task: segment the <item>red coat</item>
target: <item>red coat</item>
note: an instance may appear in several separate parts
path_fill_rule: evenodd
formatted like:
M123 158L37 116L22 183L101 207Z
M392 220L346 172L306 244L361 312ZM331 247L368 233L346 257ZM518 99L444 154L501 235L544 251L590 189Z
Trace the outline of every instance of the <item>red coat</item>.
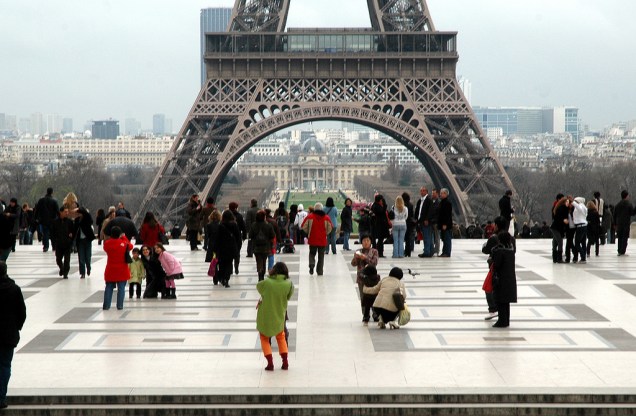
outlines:
M103 246L107 256L107 262L105 270L104 278L106 282L113 282L126 281L130 279L130 270L128 265L125 261L125 251L133 249L133 245L128 240L124 234L119 239L109 239L103 242Z
M141 227L140 234L141 239L144 245L146 245L152 248L156 243L161 242L159 238L159 234L160 232L165 234L165 230L164 227L157 223L157 225L153 228L147 223L143 223Z
M302 228L308 236L308 244L311 246L323 247L327 246L327 236L333 228L331 220L322 210L315 211L308 215L303 222Z

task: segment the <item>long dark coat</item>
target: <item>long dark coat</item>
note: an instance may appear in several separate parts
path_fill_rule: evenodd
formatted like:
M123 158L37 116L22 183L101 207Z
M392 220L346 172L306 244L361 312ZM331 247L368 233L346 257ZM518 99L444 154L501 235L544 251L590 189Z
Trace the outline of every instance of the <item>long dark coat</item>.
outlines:
M505 247L500 245L492 249L492 253L495 275L493 279L493 291L496 303L517 303L517 289L515 267L515 253L513 247Z

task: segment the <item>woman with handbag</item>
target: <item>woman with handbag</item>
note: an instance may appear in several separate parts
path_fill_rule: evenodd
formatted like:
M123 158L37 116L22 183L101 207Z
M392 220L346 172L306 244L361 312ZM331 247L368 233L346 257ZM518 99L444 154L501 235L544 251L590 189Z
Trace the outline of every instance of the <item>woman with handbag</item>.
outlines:
M403 270L397 267L393 267L389 273L389 276L384 278L375 287L363 287L363 294L377 295L376 299L373 304L374 312L381 316L378 325L380 329L386 328L386 323L388 323L391 329L399 329L398 318L400 310L404 307L404 303L406 299L406 291L404 285L401 281L403 274ZM402 303L401 308L396 303L394 297L399 297Z
M492 326L498 328L505 328L509 326L510 310L510 303L517 303L517 290L515 268L515 250L512 241L511 235L506 231L502 231L498 233L499 244L492 250L493 266L493 293L494 299L497 304L498 314L498 321Z

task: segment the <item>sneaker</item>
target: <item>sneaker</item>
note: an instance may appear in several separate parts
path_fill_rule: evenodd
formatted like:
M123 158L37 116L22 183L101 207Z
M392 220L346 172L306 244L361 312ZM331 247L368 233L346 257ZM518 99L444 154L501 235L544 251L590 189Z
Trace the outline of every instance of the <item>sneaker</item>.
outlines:
M483 319L486 320L491 320L496 317L498 317L498 312L489 312L487 316Z
M390 329L400 329L400 327L397 321L397 318L396 320L392 321L389 322Z

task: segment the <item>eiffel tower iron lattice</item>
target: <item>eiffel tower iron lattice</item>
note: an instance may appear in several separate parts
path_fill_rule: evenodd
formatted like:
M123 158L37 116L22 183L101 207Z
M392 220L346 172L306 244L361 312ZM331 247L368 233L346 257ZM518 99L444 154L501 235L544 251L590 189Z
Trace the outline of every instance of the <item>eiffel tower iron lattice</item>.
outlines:
M513 186L482 130L458 83L456 76L457 53L455 32L436 32L425 0L367 0L372 25L370 29L285 29L290 0L236 0L227 33L207 33L205 58L207 78L173 145L142 203L135 219L138 223L147 211L158 212L161 220L181 220L189 198L193 193L204 197L217 195L224 178L241 155L260 140L282 129L299 123L322 120L350 121L384 132L408 148L426 168L436 186L449 188L456 212L466 222L472 221L475 213L471 201L498 196Z

